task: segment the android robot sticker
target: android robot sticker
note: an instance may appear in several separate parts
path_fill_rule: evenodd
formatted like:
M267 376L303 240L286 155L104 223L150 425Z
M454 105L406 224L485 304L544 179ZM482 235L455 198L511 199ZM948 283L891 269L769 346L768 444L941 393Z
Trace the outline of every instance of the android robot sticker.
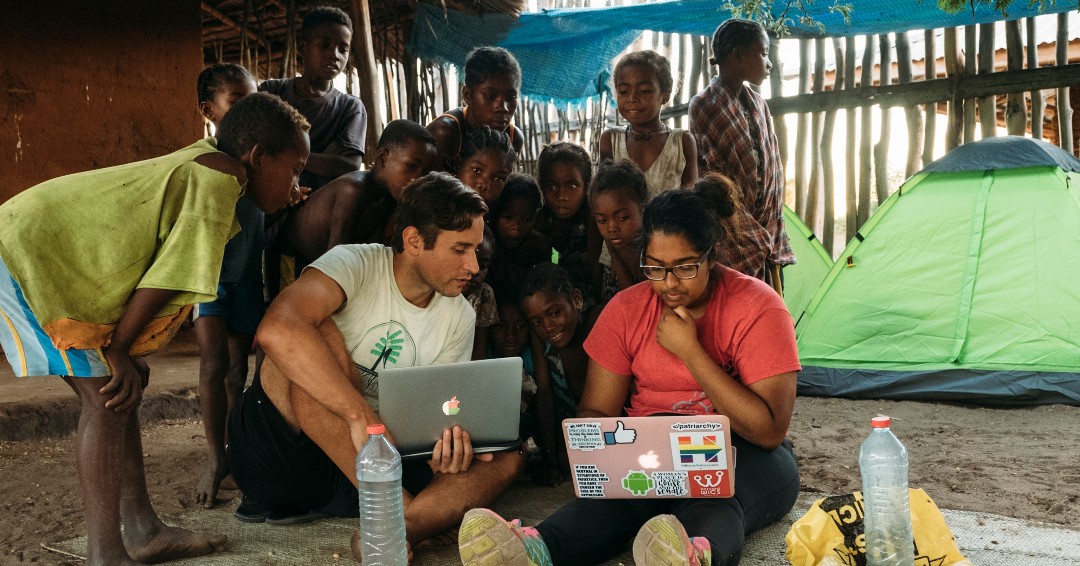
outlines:
M634 496L644 496L655 487L655 481L651 478L643 471L630 470L626 476L622 480L622 486Z

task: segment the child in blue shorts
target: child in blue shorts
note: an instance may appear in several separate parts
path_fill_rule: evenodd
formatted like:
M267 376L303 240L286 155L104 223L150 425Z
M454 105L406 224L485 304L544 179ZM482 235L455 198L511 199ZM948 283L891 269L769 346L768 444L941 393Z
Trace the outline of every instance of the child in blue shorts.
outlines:
M248 357L257 327L265 310L262 293L261 254L264 243L264 214L250 199L239 199L236 204L236 218L241 231L226 244L218 283L216 300L194 306L194 326L200 354L199 391L200 411L208 447L208 465L194 492L194 501L208 508L213 507L219 487L230 473L225 449L225 428L226 416L243 389L248 372ZM223 118L232 106L243 97L256 92L257 84L246 68L235 64L216 64L205 68L199 76L197 87L199 111L218 130Z
M137 409L150 372L146 363L138 358L166 344L193 304L214 299L225 244L237 231L235 204L242 195L268 213L288 204L309 153L306 119L275 96L255 93L238 101L223 119L217 136L155 159L57 178L23 191L0 206L0 344L16 375L60 375L76 393L82 406L76 440L77 473L88 525L87 564L94 566L157 562L211 553L225 542L224 537L196 533L164 525L153 511L146 487Z

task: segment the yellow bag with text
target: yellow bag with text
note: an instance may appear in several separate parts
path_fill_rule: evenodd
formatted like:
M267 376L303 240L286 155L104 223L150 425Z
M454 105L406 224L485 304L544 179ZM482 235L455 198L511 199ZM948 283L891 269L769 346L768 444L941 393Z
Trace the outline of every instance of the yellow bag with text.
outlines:
M794 523L785 538L787 559L794 566L866 566L863 520L863 499L860 491L849 494L828 497L815 501L806 514ZM971 562L960 554L955 541L941 513L932 500L922 489L909 489L909 498L915 547L915 564L931 564L935 566L972 566Z

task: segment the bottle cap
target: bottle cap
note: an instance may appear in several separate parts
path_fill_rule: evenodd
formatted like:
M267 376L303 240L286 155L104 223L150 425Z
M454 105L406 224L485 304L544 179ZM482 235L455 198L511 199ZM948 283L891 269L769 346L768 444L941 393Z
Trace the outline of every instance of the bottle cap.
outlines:
M372 424L367 426L366 432L370 435L379 434L385 434L385 424Z
M872 418L871 423L872 428L889 428L891 423L891 417L881 415ZM369 434L370 432L370 426L369 428Z

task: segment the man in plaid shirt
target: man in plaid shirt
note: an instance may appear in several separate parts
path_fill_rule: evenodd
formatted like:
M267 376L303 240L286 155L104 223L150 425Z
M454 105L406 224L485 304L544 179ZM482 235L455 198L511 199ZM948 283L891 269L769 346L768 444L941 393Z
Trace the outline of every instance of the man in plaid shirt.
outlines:
M730 19L721 24L712 37L713 63L719 67L719 73L703 91L692 98L689 106L690 128L699 145L699 166L703 172L714 171L730 177L742 191L742 208L725 221L727 240L725 247L719 251L718 258L727 266L768 282L782 294L780 269L795 262L783 222L784 174L770 112L764 98L743 83L759 85L768 77L771 64L768 58L769 38L759 24L748 20Z

